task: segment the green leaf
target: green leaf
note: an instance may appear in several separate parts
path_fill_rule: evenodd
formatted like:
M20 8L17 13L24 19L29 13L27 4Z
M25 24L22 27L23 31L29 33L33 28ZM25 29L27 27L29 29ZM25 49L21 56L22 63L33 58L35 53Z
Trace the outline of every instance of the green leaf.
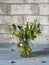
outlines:
M38 23L37 26L37 28L40 28L40 23Z
M20 43L19 44L18 42L17 47L20 47Z
M36 35L32 35L31 38L33 41L36 37Z
M16 35L16 29L17 31L16 26L15 24L12 24L12 31L13 33L11 34Z
M37 31L37 34L41 33L41 30L39 28Z
M27 21L26 27L26 31L30 30L29 29L29 25Z
M20 26L18 25L19 30L22 30L22 26Z
M14 24L12 24L14 32L15 30L16 32L16 25Z

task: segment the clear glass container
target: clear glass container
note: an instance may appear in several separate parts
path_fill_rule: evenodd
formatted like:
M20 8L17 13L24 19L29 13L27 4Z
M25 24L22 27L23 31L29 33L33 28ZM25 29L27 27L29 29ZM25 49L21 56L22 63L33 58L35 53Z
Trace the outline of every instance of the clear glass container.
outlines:
M25 41L27 42L21 41L19 42L20 46L18 49L19 49L19 52L20 56L25 57L30 57L31 55L32 49L32 45L31 41Z

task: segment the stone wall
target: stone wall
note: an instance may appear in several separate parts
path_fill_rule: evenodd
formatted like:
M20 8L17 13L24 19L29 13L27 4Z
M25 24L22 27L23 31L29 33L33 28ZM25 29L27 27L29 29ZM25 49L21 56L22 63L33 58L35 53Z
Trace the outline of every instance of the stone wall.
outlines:
M43 31L42 29L42 34L36 39L32 42L35 43L48 43L49 41L49 0L0 0L0 43L5 42L3 43L8 42L6 43L10 42L14 42L12 41L16 42L17 41L15 37L13 37L7 29L7 23L13 23L13 22L18 25L18 24L23 25L27 24L26 23L26 22L30 22L34 20L36 18L38 18L39 19L41 24L43 28L42 27Z

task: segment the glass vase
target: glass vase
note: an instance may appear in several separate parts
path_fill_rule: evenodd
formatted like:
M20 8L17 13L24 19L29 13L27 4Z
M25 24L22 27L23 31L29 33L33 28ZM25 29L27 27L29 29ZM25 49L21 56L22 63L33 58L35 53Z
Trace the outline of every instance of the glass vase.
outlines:
M20 56L25 57L30 57L31 56L32 48L32 43L28 41L23 42L25 41L21 41L19 42L20 46L19 48L18 46Z

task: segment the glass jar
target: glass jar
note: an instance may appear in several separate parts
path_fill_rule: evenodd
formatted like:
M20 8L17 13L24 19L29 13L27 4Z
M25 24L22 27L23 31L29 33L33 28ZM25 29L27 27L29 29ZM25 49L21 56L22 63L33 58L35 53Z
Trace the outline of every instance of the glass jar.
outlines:
M19 42L20 46L18 49L19 49L19 52L20 56L25 57L30 57L31 56L32 48L32 43L28 41L23 42L25 41L21 41Z

